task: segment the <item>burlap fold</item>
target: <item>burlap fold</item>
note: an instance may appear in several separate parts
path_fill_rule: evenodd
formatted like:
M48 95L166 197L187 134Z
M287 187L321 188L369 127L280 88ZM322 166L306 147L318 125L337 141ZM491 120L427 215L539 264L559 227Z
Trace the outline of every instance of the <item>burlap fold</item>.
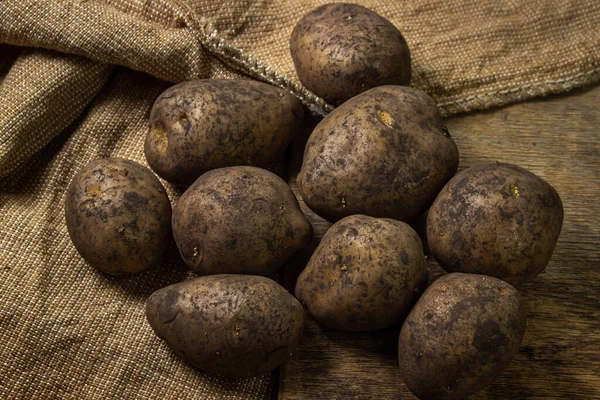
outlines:
M84 57L63 54L52 51L27 49L23 51L2 82L0 89L0 175L4 177L42 148L79 116L108 80L112 65L94 62Z
M122 0L1 0L0 11L0 399L105 399L109 398L202 399L267 399L273 392L274 380L272 376L243 380L227 380L194 370L174 356L149 328L143 314L144 299L154 290L189 277L173 245L158 267L132 279L114 279L96 272L80 258L68 238L63 215L65 189L76 171L92 159L107 156L127 157L147 165L142 153L149 111L156 96L172 82L205 77L260 79L292 91L312 112L324 114L332 108L301 85L294 71L288 47L289 36L298 18L324 1L305 0L299 1ZM445 115L481 109L592 84L600 79L600 4L597 0L435 1L366 0L359 2L391 20L404 34L413 54L413 85L431 93ZM170 197L174 202L179 194L167 184Z
M155 97L168 86L165 82L121 68L93 103L84 117L77 120L38 155L1 182L0 241L2 248L0 260L0 399L121 399L125 398L162 399L268 399L273 383L269 376L243 380L230 380L204 374L188 366L171 353L165 344L154 335L144 317L144 301L153 291L189 277L173 243L169 253L156 268L133 278L117 279L96 272L75 251L66 232L63 207L66 188L76 171L93 159L110 156L125 157L144 164L143 147L149 111ZM176 200L178 192L166 184L170 199Z

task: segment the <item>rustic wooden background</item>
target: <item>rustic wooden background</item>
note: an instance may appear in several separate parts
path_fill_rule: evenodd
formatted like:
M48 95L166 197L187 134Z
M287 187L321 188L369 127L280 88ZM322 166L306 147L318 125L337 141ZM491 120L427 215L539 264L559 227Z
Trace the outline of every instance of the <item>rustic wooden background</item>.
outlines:
M446 124L458 146L461 159L459 170L478 163L499 161L517 164L544 178L553 185L561 197L565 208L564 226L556 249L547 270L533 281L519 287L524 296L528 312L527 331L518 355L491 387L475 395L471 399L493 400L508 399L600 399L600 199L600 86L567 95L546 98L477 114L458 116L447 120ZM320 327L309 319L302 343L291 359L280 369L279 400L312 399L416 399L403 384L397 364L397 341L399 326L376 332L362 333L338 332ZM297 275L306 263L310 254L330 224L318 217L300 203L314 226L316 237L311 248L299 254L285 270L284 279L287 287L292 289ZM290 183L296 191L295 178L300 165L306 135L295 143L290 166ZM430 282L443 272L433 258L429 256ZM425 243L424 219L420 218L413 223Z

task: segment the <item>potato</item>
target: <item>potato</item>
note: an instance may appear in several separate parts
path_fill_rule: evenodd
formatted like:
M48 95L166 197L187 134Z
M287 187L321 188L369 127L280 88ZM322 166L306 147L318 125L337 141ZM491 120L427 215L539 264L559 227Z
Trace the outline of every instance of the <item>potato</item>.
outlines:
M323 325L340 330L357 331L375 330L389 326L397 322L407 314L417 296L425 287L428 275L421 242L415 231L405 223L390 219L378 219L362 215L354 215L343 219L334 224L326 233L297 282L295 291L298 298L306 307L310 315Z
M408 46L400 31L389 21L371 10L355 4L335 3L321 6L304 16L297 24L292 32L290 49L298 76L303 85L333 105L339 105L358 94L376 86L387 85L409 85L411 77L411 60Z
M219 80L207 79L181 83L168 89L158 97L152 109L150 117L150 129L145 142L145 154L151 168L160 176L173 184L190 185L204 172L221 167L244 165L267 167L274 163L292 140L295 131L303 118L303 109L297 99L287 92L267 84L249 80Z
M157 335L181 358L192 365L207 372L233 377L246 377L262 375L271 371L282 363L295 349L302 335L304 323L304 311L299 302L277 283L265 277L238 275L213 275L190 280L160 289L151 295L146 304L146 314L148 322Z
M421 400L448 400L461 399L486 387L504 370L518 351L526 327L526 315L521 297L517 290L510 285L496 278L470 274L452 273L437 280L428 288L418 301L403 324L399 337L398 352L401 373L408 388Z
M150 170L132 161L118 158L103 158L91 162L76 174L68 187L65 204L66 223L71 240L82 257L94 267L103 272L113 275L121 275L138 273L153 266L164 253L170 240L171 226L171 206L164 187Z
M317 125L306 145L302 167L297 178L301 194L308 206L325 219L335 221L348 215L357 214L407 220L426 210L442 187L455 174L458 164L458 151L456 145L447 135L434 101L422 91L402 86L381 86L363 93L345 103L331 113Z
M429 211L427 222L427 234L429 246L436 260L448 271L484 274L496 277L515 285L530 280L544 270L551 257L561 230L563 219L563 207L558 194L548 183L530 172L514 165L497 163L475 166L457 174L443 189Z
M238 166L212 170L201 176L181 197L175 207L172 220L174 237L183 259L190 268L201 275L230 273L265 275L271 275L295 252L309 243L312 237L312 227L300 209L297 200L286 182L271 172L255 167Z

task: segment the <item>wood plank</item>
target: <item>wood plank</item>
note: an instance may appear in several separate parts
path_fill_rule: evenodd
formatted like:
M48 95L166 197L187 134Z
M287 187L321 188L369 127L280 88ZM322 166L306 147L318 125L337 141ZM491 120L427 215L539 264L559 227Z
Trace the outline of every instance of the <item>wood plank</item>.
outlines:
M524 296L528 312L527 331L519 353L508 368L491 387L470 398L486 400L507 399L600 399L600 200L600 86L592 89L515 105L487 112L450 118L446 123L459 148L461 158L460 169L479 163L499 161L517 164L541 176L554 186L562 198L565 208L564 225L556 250L546 270L533 281L519 287ZM323 328L310 319L299 349L280 371L279 400L316 399L415 399L402 382L397 363L397 339L399 327L368 333L345 333ZM292 291L296 278L330 224L312 213L300 199L303 209L313 224L316 236L311 247L297 255L285 270L284 282ZM296 193L295 176L301 164L301 157L307 134L294 145L290 168L290 183ZM428 263L432 282L444 272L430 256ZM420 217L413 225L424 240L424 218Z

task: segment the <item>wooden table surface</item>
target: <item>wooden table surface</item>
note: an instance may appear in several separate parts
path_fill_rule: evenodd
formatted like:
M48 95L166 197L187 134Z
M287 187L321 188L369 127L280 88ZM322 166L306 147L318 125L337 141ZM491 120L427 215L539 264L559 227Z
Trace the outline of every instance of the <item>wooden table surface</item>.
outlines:
M460 170L475 164L499 161L517 164L544 178L555 187L562 199L565 210L564 224L555 252L546 270L533 281L518 287L524 296L528 313L527 331L519 352L508 368L489 388L470 397L470 399L600 399L600 199L600 86L566 95L546 98L490 111L450 118L445 122L460 151ZM416 399L403 384L397 361L397 341L399 326L376 332L358 333L339 332L323 328L309 318L303 340L291 359L281 368L278 395L281 400L316 399ZM312 249L308 249L296 257L283 273L286 287L292 288L298 273L307 262ZM295 190L295 176L299 168L304 144L300 138L294 146L290 170L290 183ZM315 230L314 248L330 224L316 216L301 203ZM430 283L444 272L429 255ZM422 217L413 224L426 244Z

